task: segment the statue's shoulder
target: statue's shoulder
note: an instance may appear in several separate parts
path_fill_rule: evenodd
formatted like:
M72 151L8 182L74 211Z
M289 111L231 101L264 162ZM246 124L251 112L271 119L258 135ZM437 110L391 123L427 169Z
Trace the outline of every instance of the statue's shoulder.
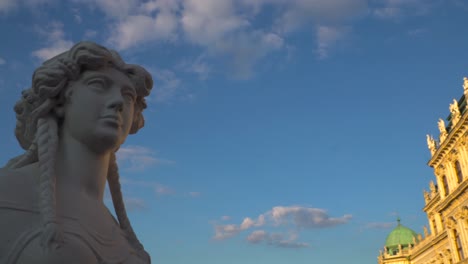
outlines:
M39 226L40 220L40 216L37 205L37 189L35 177L28 172L27 168L14 170L6 168L0 168L0 233L2 237L0 240L0 263L4 263L6 260L1 258L14 254L14 251L23 236L28 234L35 228Z
M4 210L10 207L16 207L34 211L37 207L39 179L38 175L34 175L34 165L29 165L25 167L17 169L0 168L0 210Z

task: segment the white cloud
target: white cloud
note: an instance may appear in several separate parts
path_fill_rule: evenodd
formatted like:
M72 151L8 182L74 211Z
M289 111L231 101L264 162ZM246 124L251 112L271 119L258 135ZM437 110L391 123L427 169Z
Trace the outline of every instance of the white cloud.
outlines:
M0 65L2 65L6 64L6 60L0 57Z
M81 24L82 22L82 18L80 12L81 11L77 8L73 8L72 11L74 19L77 24Z
M2 13L6 13L11 10L15 8L17 3L17 1L15 0L1 0L0 3L0 14Z
M255 223L251 218L247 217L248 218L245 218L240 226L241 231L242 230L245 230L253 226Z
M287 35L298 29L317 29L317 52L320 58L326 58L331 47L347 33L344 25L351 18L367 10L367 0L330 0L326 1L294 0L222 0L150 0L146 1L128 0L73 0L78 3L85 3L99 9L107 15L109 32L107 43L119 50L130 49L142 44L170 41L197 46L201 48L202 59L184 63L184 71L195 73L202 81L213 73L213 69L226 69L230 76L239 79L247 79L252 75L258 63L272 53L280 51L288 51ZM175 94L176 87L179 83L175 77L160 88L158 99L164 101ZM267 12L272 6L278 15L261 25L252 24L262 12ZM221 63L228 67L212 66ZM167 81L168 73L161 77ZM326 28L320 25L334 25Z
M141 15L133 16L126 17L123 21L116 25L110 38L109 43L116 46L116 48L120 50L127 49L146 40L151 40L153 34L149 33L154 31L154 22L152 18L147 16Z
M216 43L212 51L214 54L226 57L232 76L239 79L247 79L252 75L255 64L267 55L281 48L283 43L281 37L272 33L266 33L262 31L254 31L250 32L239 32L238 34L232 35Z
M59 22L53 22L45 29L40 28L36 30L40 35L46 39L48 46L34 51L32 53L33 56L41 60L46 60L51 58L71 48L73 44L73 42L65 39L65 34L63 28L63 24Z
M316 33L317 41L317 47L316 52L320 59L324 59L328 57L329 52L330 48L334 46L337 42L345 37L351 30L347 27L341 28L326 26L319 26Z
M438 1L434 0L375 0L372 10L372 13L376 18L390 20L388 19L395 20L400 19L405 16L412 15L421 15L426 14L436 5Z
M254 244L258 244L265 241L268 245L279 247L288 248L302 248L309 247L309 243L299 242L296 241L298 237L297 233L290 233L289 238L285 238L285 235L278 233L274 233L270 234L263 230L257 230L249 234L247 238L247 242Z
M108 40L110 44L115 46L119 50L124 50L154 40L168 40L176 38L177 18L172 14L168 12L161 12L155 17L144 15L135 15L129 16L117 23L112 29L111 35Z
M216 225L214 226L215 232L213 239L218 240L223 240L232 237L236 235L241 231L239 227L233 224L230 224L226 225Z
M226 215L224 216L223 216L220 218L224 221L227 221L231 219L231 217Z
M116 154L117 159L119 163L123 163L126 170L133 171L142 171L150 167L161 164L173 164L174 162L169 160L157 158L154 155L156 154L150 149L145 147L132 145L131 146L121 147Z
M247 239L250 243L254 243L254 244L262 242L266 238L267 234L267 232L263 230L255 230L257 231L253 231L247 238Z
M237 16L233 1L229 0L225 1L213 0L185 0L183 3L183 10L181 18L182 26L185 34L189 40L195 43L205 45L209 45L224 38L227 34L246 26L250 23L238 15Z
M298 206L293 206L287 207L281 206L277 206L272 209L269 214L271 215L276 225L277 224L286 225L291 224L297 227L302 228L319 228L332 227L338 225L347 223L352 217L351 215L346 215L337 218L329 217L325 209L314 208L310 208Z
M157 102L167 102L173 99L178 93L181 86L181 81L176 75L173 71L167 70L151 70L155 83L152 97Z
M111 18L116 18L118 19L126 17L138 8L138 0L72 0L76 3L81 3L89 5L91 7L97 6L101 11Z
M152 14L156 12L176 12L180 9L181 1L182 0L150 0L141 4L140 3L139 10L140 12L148 14Z
M365 11L367 7L367 4L365 0L339 0L319 1L297 0L292 4L291 4L285 13L278 19L277 24L280 30L284 32L290 32L302 27L306 24L312 23L321 24L333 24L342 23Z
M56 0L0 0L0 16L2 13L5 14L21 6L23 6L34 10L37 6L46 4L56 2Z
M373 13L377 18L384 19L394 18L399 16L400 14L401 16L401 9L396 7L381 7L383 8L378 8L373 11Z
M84 37L88 39L92 39L92 38L96 37L98 32L97 31L88 29L88 30L85 31L84 36Z
M240 225L232 224L222 224L214 223L214 229L215 233L213 239L218 240L222 240L230 238L237 235L241 232L247 230L257 227L269 226L275 228L283 226L299 230L319 228L329 228L348 223L352 216L350 215L345 215L341 217L330 217L324 209L298 206L277 206L268 211L258 216L256 220L249 217L244 218ZM298 234L294 232L290 232L288 240L277 234L268 234L264 231L258 232L253 231L247 238L248 242L258 243L264 240L269 244L280 247L290 247L294 248L301 247L308 247L307 243L296 242ZM224 220L230 220L227 218Z

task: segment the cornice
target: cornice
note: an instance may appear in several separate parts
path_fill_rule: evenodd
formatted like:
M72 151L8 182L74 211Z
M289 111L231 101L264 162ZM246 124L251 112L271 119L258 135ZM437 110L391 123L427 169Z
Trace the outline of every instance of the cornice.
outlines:
M448 133L447 137L440 145L434 153L428 163L429 166L434 168L438 166L441 162L443 158L451 150L462 135L466 132L468 123L467 124L468 115L464 114L456 124L455 126L451 128L449 133Z
M435 236L431 241L427 242L424 241L424 240L421 242L420 243L424 244L420 247L417 247L421 244L414 245L416 246L412 249L415 250L411 252L411 258L413 259L418 256L425 252L432 247L436 245L447 237L447 233L444 229L444 231Z
M440 202L437 207L436 210L439 212L443 211L445 209L459 196L468 188L468 180L464 180L457 188Z
M423 211L427 213L430 209L437 207L438 203L439 202L441 198L440 193L437 193L437 195L435 197L431 198L429 202L423 207Z

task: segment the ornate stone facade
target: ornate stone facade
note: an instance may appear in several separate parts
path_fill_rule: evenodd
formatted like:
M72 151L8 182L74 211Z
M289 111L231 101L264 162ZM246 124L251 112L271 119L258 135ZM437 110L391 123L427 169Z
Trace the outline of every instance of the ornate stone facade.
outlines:
M465 96L468 97L468 80L465 76L463 85L464 93L459 101L455 100L449 106L450 114L446 121L439 119L438 126L440 132L438 142L432 135L427 135L427 142L431 155L428 165L433 168L436 180L429 183L429 190L423 190L425 203L424 210L428 216L429 229L425 228L424 235L419 235L414 239L412 244L402 246L402 250L395 254L391 254L385 250L378 255L378 264L449 264L468 263L468 150L467 146L468 138L468 119L467 102Z

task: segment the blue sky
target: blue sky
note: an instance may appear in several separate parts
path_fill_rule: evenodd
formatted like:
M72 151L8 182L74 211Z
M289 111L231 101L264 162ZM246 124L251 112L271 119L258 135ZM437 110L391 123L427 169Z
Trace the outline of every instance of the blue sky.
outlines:
M146 126L136 135L130 137L118 153L123 189L133 226L155 263L168 264L188 263L223 264L343 263L358 264L376 263L376 256L399 215L402 223L420 233L427 222L422 209L424 205L423 192L434 177L431 169L426 164L429 158L425 134L438 135L437 120L448 116L450 103L461 96L463 76L468 76L468 2L461 0L160 0L153 1L121 0L0 0L0 107L1 163L22 152L14 136L15 115L12 109L22 90L30 86L33 70L43 61L81 40L92 40L119 51L126 61L143 65L152 73L155 83L145 114Z

